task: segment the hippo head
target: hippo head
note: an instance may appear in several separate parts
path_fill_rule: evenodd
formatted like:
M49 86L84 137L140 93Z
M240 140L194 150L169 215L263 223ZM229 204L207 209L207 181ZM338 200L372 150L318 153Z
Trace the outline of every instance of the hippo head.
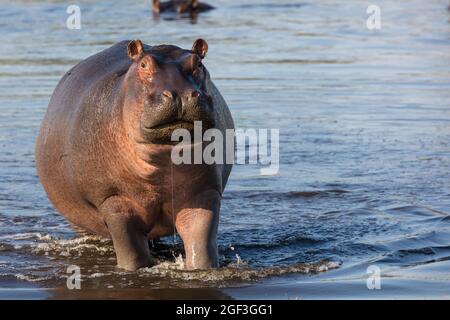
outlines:
M208 72L202 63L208 49L207 41L199 39L194 42L192 50L184 50L175 46L164 45L144 48L140 40L133 40L128 45L128 55L132 62L127 75L127 105L132 106L130 112L135 115L135 121L139 122L138 131L141 138L147 143L171 144L171 136L174 129L183 128L189 130L192 134L194 126L194 121L201 121L203 130L214 127L213 100L207 91L208 84L210 80Z
M199 9L199 4L198 0L170 0L166 2L162 3L158 0L153 0L153 12L155 13L159 13L162 11L167 11L171 9L171 10L175 12L180 13L192 12L198 9Z

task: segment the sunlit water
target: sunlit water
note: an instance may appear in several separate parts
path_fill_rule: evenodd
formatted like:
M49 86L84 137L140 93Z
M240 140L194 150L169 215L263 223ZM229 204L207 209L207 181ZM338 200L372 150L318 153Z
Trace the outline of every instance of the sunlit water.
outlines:
M211 1L218 9L199 16L197 21L168 15L155 20L151 15L149 1L80 1L82 30L69 30L65 27L67 2L1 1L0 6L0 116L0 289L0 297L22 296L17 288L65 288L67 267L73 264L82 267L82 287L101 290L93 296L77 292L82 297L109 297L116 288L130 292L126 297L149 297L147 292L136 289L219 288L205 293L205 297L272 297L283 298L322 297L450 297L450 81L450 15L447 1L377 1L382 11L382 30L367 30L366 23L368 1L253 1ZM34 163L34 142L51 94L61 76L77 62L121 40L139 38L149 44L175 44L188 49L198 37L206 38L210 47L205 64L230 107L238 128L280 128L280 172L274 176L261 176L256 166L235 166L223 198L219 236L221 267L218 271L184 271L180 239L167 238L153 247L161 264L132 274L115 270L115 258L110 239L77 236L65 220L50 205L36 175ZM366 267L374 264L381 269L383 289L372 294L366 287ZM150 297L180 297L177 290ZM33 297L58 297L59 294L39 295ZM196 297L195 289L185 297Z

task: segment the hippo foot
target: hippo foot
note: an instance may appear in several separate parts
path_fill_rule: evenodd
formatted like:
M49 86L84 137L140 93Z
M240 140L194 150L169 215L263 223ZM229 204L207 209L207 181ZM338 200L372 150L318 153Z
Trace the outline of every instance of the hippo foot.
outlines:
M176 221L176 227L179 234L183 241L186 257L186 269L205 269L218 267L218 257L217 232L219 219L220 203L221 198L219 193L214 190L209 190L201 194L185 205L183 209L177 214Z
M142 228L142 223L138 217L132 212L127 204L118 199L114 199L109 201L101 207L105 217L104 220L112 239L117 259L117 267L123 269L130 271L134 271L140 268L155 265L156 261L151 255L146 231Z

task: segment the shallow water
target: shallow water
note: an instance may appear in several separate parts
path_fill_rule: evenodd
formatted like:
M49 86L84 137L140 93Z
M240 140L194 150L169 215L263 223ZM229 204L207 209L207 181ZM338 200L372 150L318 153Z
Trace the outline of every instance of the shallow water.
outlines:
M244 2L210 1L219 8L199 16L197 21L169 16L152 19L147 1L81 2L82 30L65 29L67 2L5 1L0 2L0 116L0 298L118 298L450 298L450 14L446 9L449 1L377 1L382 11L382 30L370 31L365 26L367 2L363 1L251 1ZM125 273L117 270L110 240L77 236L64 219L50 205L37 178L34 166L34 142L51 94L60 77L77 62L121 40L139 38L149 44L172 43L189 49L198 36L207 39L210 48L205 64L228 103L238 128L280 128L280 173L274 176L261 176L256 166L234 166L223 200L219 235L221 270L189 272L183 270L180 241L171 237L153 245L161 264L135 273ZM65 290L68 265L81 266L83 290ZM367 290L367 270L371 264L381 268L381 290Z

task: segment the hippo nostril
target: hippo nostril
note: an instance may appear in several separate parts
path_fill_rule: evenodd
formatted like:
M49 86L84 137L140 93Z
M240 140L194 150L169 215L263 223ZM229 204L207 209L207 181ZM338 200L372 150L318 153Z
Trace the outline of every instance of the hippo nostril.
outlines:
M197 98L199 97L201 93L197 90L193 90L191 93L191 97L193 98Z
M170 99L173 99L174 96L172 92L167 90L164 90L162 94L166 97Z

